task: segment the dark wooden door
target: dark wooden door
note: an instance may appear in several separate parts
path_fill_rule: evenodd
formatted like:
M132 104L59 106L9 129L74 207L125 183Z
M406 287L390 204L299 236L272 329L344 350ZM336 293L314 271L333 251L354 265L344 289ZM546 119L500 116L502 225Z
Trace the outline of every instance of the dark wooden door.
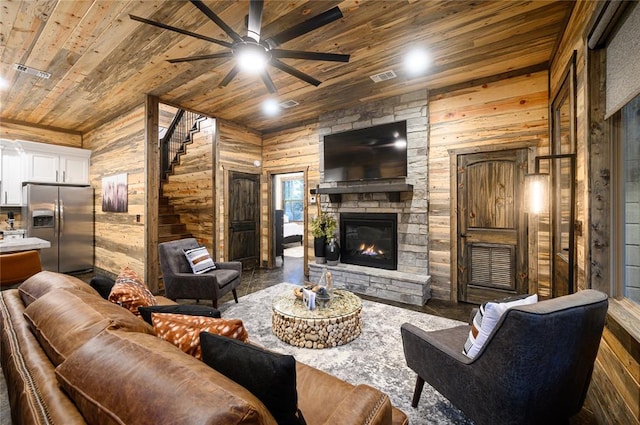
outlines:
M458 264L458 299L465 302L480 303L488 300L528 292L528 270L525 215L522 208L523 202L524 177L527 167L527 149L458 155L457 193Z
M229 199L228 206L229 228L229 260L242 261L244 269L257 267L259 263L259 249L260 175L229 171Z

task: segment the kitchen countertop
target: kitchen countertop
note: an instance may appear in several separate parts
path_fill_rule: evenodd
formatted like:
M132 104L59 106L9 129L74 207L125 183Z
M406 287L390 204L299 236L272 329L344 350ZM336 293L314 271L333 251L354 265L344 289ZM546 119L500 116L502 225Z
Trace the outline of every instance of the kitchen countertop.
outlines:
M40 249L47 248L51 248L51 242L38 238L34 237L30 237L26 238L6 239L0 240L0 253L6 253Z

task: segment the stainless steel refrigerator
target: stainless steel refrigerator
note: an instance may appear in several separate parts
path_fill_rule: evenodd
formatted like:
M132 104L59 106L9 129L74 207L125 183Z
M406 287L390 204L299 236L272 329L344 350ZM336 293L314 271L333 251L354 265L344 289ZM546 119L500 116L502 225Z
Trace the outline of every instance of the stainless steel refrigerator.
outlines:
M42 265L44 270L66 273L86 271L93 269L94 257L94 223L93 188L86 185L65 185L30 183L23 183L23 199L24 203L22 214L25 224L27 237L36 237L49 241L52 247L40 250Z

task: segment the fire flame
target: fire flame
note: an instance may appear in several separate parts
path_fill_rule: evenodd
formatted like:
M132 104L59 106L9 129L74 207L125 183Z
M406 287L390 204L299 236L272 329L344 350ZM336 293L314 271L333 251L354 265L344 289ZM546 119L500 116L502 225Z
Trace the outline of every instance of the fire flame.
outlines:
M367 246L363 243L362 243L359 248L360 254L365 255L373 256L380 255L384 255L384 252L381 250L376 248L374 244Z

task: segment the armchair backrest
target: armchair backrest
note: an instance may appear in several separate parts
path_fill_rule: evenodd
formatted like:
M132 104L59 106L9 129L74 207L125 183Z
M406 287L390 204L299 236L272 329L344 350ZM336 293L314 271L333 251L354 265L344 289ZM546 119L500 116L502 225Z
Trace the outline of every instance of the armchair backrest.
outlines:
M501 387L505 394L510 394L503 408L530 409L556 409L560 411L579 410L585 398L603 330L608 306L607 294L592 290L582 290L577 293L524 306L511 308L502 316L489 338L474 360L474 369L479 373L478 379L487 379L493 381L492 387ZM507 401L522 402L527 406L509 406Z
M187 238L178 240L160 243L158 246L160 265L165 282L177 273L191 273L192 271L190 266L184 254L184 250L198 247L199 245L195 238Z

